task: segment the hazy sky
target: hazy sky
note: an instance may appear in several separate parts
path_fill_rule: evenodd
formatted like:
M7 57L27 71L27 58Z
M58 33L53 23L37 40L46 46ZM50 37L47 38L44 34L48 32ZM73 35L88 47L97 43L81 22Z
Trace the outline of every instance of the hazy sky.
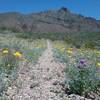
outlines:
M70 9L72 12L84 15L85 16L96 17L94 18L100 19L100 0L0 0L0 12L8 12L15 11L25 13L37 12L47 10L58 9L63 6L64 6Z

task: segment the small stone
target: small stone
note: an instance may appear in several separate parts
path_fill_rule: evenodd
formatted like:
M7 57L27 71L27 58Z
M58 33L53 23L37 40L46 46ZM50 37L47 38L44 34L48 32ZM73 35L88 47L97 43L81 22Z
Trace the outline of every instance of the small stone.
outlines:
M16 92L12 87L8 87L8 89L6 93L4 93L8 96L14 96L12 95L16 93Z
M59 84L59 81L57 80L53 82L53 85L55 85Z
M80 100L85 100L85 98L84 97L80 97Z
M39 85L39 83L37 82L35 82L31 84L30 87L31 89L35 87L38 87Z
M35 76L33 74L31 77L31 80L35 79Z
M60 77L61 77L61 75L58 71L57 73L57 76Z
M69 95L69 98L72 100L80 100L80 96L74 94L70 94L72 95Z
M63 87L65 87L65 83L63 82L59 82L59 86L60 85Z
M59 95L61 99L62 98L64 97L64 93L60 93Z
M12 90L12 88L10 87L7 88L10 90Z
M51 68L47 68L47 71L51 70L49 69Z
M56 85L58 86L53 87L50 91L51 92L56 93L58 93L56 94L61 93L61 91L62 91L60 86Z
M52 79L52 76L47 76L49 77L46 76L42 78L44 78L44 80L48 81Z
M51 98L47 99L50 100L54 100Z
M89 94L89 98L94 100L95 99L95 95L91 93Z

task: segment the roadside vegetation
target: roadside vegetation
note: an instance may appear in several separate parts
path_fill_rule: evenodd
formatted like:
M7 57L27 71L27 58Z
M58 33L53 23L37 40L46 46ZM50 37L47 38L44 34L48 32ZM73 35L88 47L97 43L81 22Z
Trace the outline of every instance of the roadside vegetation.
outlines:
M65 42L59 41L55 41L53 42L54 46L53 44L54 51L53 49L55 58L56 59L65 63L66 63L66 70L65 68L66 77L65 84L67 84L67 89L66 93L71 94L76 94L84 96L89 98L89 93L93 92L97 93L99 91L100 87L100 50L93 49L89 49L83 48L78 49L74 47L71 46L73 45L66 45Z
M43 52L46 48L46 41L44 39L38 40L40 39L35 40L31 40L31 41L23 39L17 38L14 36L8 34L4 35L6 34L0 34L0 95L2 95L8 88L9 87L11 86L13 81L17 79L19 71L23 64L24 63L32 63L32 64L36 63Z
M67 94L76 94L84 96L89 98L89 96L88 94L92 92L97 93L98 91L100 92L100 46L99 47L100 41L99 42L100 36L100 34L98 33L89 33L80 34L82 33L72 34L73 35L62 33L63 34L57 33L45 33L41 34L37 33L15 33L11 32L11 34L8 34L9 31L4 31L3 30L4 34L0 34L0 81L1 79L0 88L0 94L2 95L4 91L6 91L9 86L11 86L12 83L17 76L18 78L18 71L23 63L26 63L24 62L35 64L38 60L41 55L47 47L46 40L48 39L52 40L53 50L53 55L55 58L57 60L61 62L66 64L65 75L66 73L66 78L65 83L67 87L68 90L65 90Z

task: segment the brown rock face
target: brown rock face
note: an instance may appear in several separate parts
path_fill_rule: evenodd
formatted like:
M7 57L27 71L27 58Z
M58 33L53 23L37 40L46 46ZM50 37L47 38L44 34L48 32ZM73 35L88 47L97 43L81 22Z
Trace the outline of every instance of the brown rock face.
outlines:
M100 21L97 20L93 18L81 16L81 15L71 13L67 8L63 7L61 9L53 11L49 10L51 11L42 12L38 13L34 13L25 15L20 13L14 12L8 13L4 13L0 14L0 28L3 29L10 29L14 31L25 32L31 32L48 33L66 33L83 32L100 32Z

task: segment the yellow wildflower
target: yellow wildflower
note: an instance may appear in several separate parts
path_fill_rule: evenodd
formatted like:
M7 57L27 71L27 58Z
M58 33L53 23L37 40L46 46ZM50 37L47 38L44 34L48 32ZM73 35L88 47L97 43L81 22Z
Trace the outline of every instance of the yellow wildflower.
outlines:
M96 66L100 67L100 62L98 62L97 64L96 62Z
M72 51L74 49L72 48L68 48L68 50Z
M72 54L72 50L67 50L67 53Z
M4 54L8 54L10 52L6 49L5 49L1 52Z
M96 51L96 54L100 54L100 51Z
M22 54L21 53L17 51L17 52L14 53L14 56L17 57L22 57Z

